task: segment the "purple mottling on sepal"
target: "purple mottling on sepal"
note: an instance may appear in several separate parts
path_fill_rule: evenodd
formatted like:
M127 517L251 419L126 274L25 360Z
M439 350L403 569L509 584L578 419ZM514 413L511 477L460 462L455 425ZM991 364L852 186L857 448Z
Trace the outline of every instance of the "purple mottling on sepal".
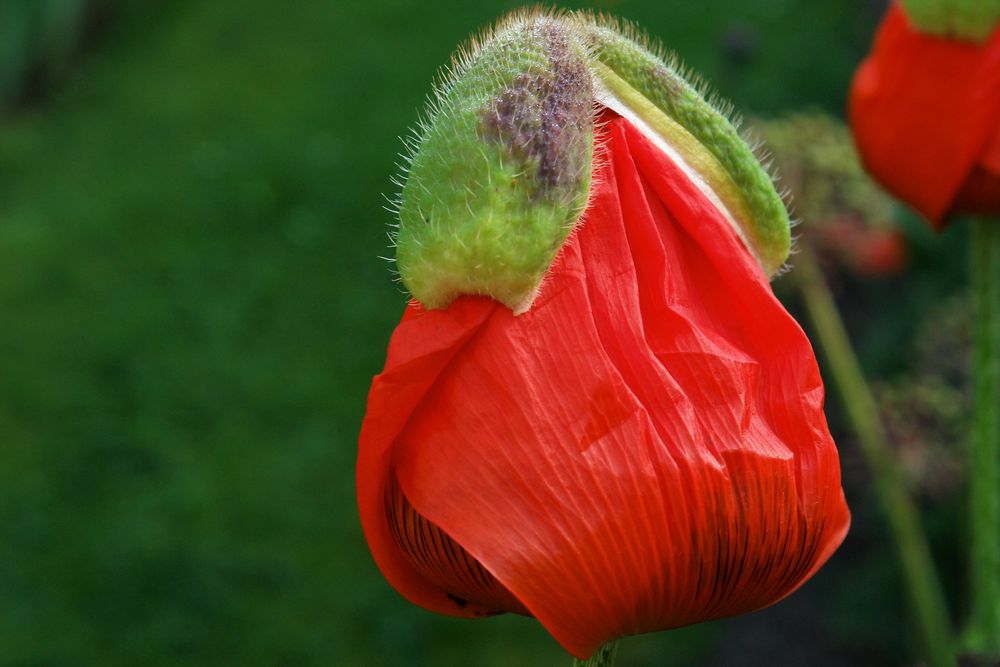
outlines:
M584 53L570 43L571 35L565 27L547 21L536 23L528 28L535 34L548 61L548 68L521 73L482 108L480 123L483 136L486 140L503 144L517 162L527 168L526 177L535 198L558 199L577 186L581 176L589 171L593 92L590 73Z

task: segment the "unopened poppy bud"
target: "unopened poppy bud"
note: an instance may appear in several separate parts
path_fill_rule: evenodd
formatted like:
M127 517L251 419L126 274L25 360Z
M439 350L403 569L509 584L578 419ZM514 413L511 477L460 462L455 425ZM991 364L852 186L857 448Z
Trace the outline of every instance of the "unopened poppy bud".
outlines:
M1000 22L1000 0L901 0L904 10L916 27L923 32L940 36L973 41L984 41Z
M510 612L532 615L574 656L585 659L613 638L675 627L755 610L782 599L811 577L841 543L849 525L836 451L823 414L823 387L808 339L774 296L767 278L788 254L787 217L769 180L733 127L666 63L589 15L534 13L507 19L457 66L417 147L402 203L398 254L403 281L420 303L411 302L391 339L384 370L373 381L359 441L357 483L360 520L377 566L401 595L429 610L468 617Z
M444 308L461 294L488 295L520 313L528 308L546 271L586 205L590 184L593 138L593 95L587 51L572 22L554 16L521 14L509 18L455 60L451 74L439 87L428 118L417 136L400 203L396 258L403 285L427 308Z
M591 22L588 31L595 53L599 101L643 128L648 136L662 140L664 150L673 153L689 168L706 193L717 200L730 222L768 276L776 274L789 256L791 242L788 212L768 173L738 131L739 119L730 122L731 109L726 104L713 105L697 87L686 80L675 58L646 47L628 24Z
M995 19L969 22L984 28L985 40L975 41L928 33L924 22L931 16L953 17L940 25L959 25L959 16L974 16L973 2L941 2L920 1L892 4L878 29L871 52L856 72L851 88L848 113L858 150L867 171L889 191L922 213L938 229L960 214L997 215L1000 211L1000 26ZM983 0L975 5L997 11L997 0Z

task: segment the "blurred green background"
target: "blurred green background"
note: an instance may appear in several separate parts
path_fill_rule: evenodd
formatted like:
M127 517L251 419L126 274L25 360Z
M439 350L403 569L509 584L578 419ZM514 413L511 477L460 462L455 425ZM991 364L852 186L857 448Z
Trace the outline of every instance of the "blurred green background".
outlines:
M382 207L403 135L416 118L433 78L456 44L518 3L379 0L169 0L153 1L0 0L0 667L240 665L569 665L569 659L533 620L510 616L475 622L438 617L405 603L380 577L363 542L355 508L353 466L367 389L405 302L384 261L389 214ZM840 442L855 528L828 568L789 600L755 615L627 640L620 665L914 665L891 549L870 495L865 470L831 398L830 423ZM581 4L637 20L745 112L771 116L811 107L841 115L851 73L865 52L885 3L874 0L613 0ZM961 229L932 244L915 220L900 216L914 250L906 281L844 278L836 284L869 372L891 384L918 372L913 351L919 327L962 283ZM929 501L936 551L947 572L957 572L961 551L954 491ZM960 596L959 574L950 574L950 591Z

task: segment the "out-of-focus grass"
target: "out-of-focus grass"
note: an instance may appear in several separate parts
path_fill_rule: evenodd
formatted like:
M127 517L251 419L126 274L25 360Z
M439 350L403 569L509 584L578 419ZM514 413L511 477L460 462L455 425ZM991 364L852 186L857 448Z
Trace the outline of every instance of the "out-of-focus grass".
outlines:
M356 441L369 379L381 366L385 345L405 302L382 260L389 214L380 208L400 141L452 46L514 3L192 1L120 4L101 41L43 102L10 113L0 124L0 587L0 665L61 665L556 665L569 660L533 621L513 616L474 622L436 617L407 604L383 582L368 555L355 514L353 475ZM816 105L839 111L849 74L867 44L878 10L864 2L768 0L603 2L599 7L634 19L676 49L740 107L760 112ZM629 641L621 657L625 665L690 665L717 654L728 626L711 625Z

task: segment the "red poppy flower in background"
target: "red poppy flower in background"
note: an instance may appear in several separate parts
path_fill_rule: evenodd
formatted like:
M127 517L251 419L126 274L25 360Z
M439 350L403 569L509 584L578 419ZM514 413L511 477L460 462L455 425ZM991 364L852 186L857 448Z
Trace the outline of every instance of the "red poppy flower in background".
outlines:
M865 167L888 190L920 211L937 228L943 227L950 215L962 213L1000 214L1000 27L983 43L933 35L917 30L899 3L894 3L883 21L870 54L858 70L851 89L848 116Z
M360 440L357 480L361 523L376 562L388 581L408 599L430 610L462 617L511 612L534 615L571 654L584 658L609 639L756 610L780 600L806 581L832 554L847 532L849 516L841 488L838 456L823 415L823 387L809 341L773 295L765 275L724 216L679 167L626 120L605 111L606 143L586 213L554 262L531 309L520 316L488 297L462 296L444 310L426 310L411 302L391 339L385 370L373 381Z
M818 249L821 255L829 255L861 277L875 278L892 276L904 270L907 262L907 249L906 240L902 233L896 229L866 226L864 221L856 217L842 216L826 221L825 226L812 231L811 241Z

